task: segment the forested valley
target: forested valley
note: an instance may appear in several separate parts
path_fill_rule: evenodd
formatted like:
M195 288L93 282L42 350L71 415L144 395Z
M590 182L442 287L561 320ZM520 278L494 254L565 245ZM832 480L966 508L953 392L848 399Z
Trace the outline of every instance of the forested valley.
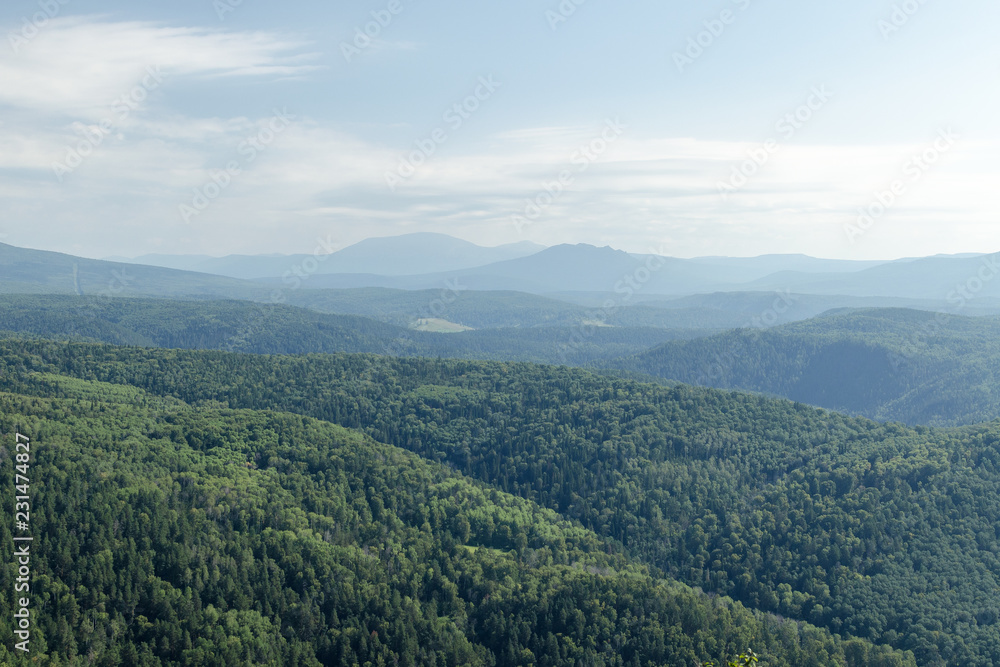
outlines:
M133 392L126 402L147 406L157 400L184 414L238 414L271 419L282 414L321 420L420 457L414 460L484 491L569 521L592 540L588 554L619 560L619 565L594 564L590 586L611 572L631 571L627 581L675 581L733 600L758 618L789 619L823 629L834 643L827 657L790 658L775 648L763 652L770 664L877 664L871 650L893 665L911 655L917 664L988 665L1000 660L1000 562L1000 514L999 425L941 429L875 423L776 399L681 386L667 387L605 377L564 367L357 355L258 356L219 352L162 350L10 339L0 346L4 389L14 395L104 409L81 388L97 383L101 392ZM529 575L541 563L533 555L546 545L528 530L536 519L502 530L494 517L491 538L481 537L471 518L465 544L485 556L499 548ZM522 665L527 658L510 658L531 645L532 629L508 653L491 645L483 660ZM255 456L234 460L235 469L253 478L273 467ZM724 650L691 649L699 659L724 659L743 649L738 640ZM636 654L637 664L673 664L672 659ZM457 512L440 525L466 534ZM690 633L658 612L656 617L688 638ZM315 467L305 460L299 467L305 485ZM301 505L308 521L312 506L303 486ZM553 564L586 561L579 556L554 557ZM614 648L603 661L633 656ZM293 451L313 444L298 444L278 457L293 460ZM426 517L431 537L441 526ZM758 632L755 650L771 639ZM904 653L883 655L880 644ZM859 663L850 651L870 652ZM374 484L365 499L382 495Z
M857 639L842 639L811 625L752 610L738 602L685 586L630 557L622 544L534 503L356 431L291 412L198 406L127 383L79 379L73 372L28 370L52 355L129 352L124 349L11 343L5 350L0 401L0 471L10 476L15 461L9 441L15 431L30 433L34 446L34 594L40 603L33 643L35 657L50 665L336 665L666 665L732 657L753 645L769 665L914 665L913 656ZM4 606L0 660L13 665L11 607ZM10 529L5 522L0 529L4 563L12 562ZM0 571L0 586L12 586L14 570L7 564ZM4 486L4 503L13 504L12 489Z
M671 341L635 355L596 363L672 380L719 388L761 392L878 420L940 426L968 425L994 420L1000 413L1000 319L994 316L967 317L949 313L898 309L841 310L804 321L766 329L745 328L685 341Z

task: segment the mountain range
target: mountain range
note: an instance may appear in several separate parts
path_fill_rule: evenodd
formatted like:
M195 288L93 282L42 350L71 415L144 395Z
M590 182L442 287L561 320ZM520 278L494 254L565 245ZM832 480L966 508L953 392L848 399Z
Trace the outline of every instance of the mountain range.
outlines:
M213 257L205 255L164 255L150 254L132 258L108 257L109 261L151 265L182 270L216 274L235 278L250 279L282 276L305 262L319 258L315 274L373 274L391 276L431 273L466 269L534 254L545 247L526 241L493 247L484 247L443 234L429 233L413 233L395 237L370 238L336 251L333 239L319 240L314 254L271 255L230 255L222 257Z
M292 274L244 278L0 246L0 433L28 432L41 443L33 469L39 551L31 565L53 593L36 618L45 658L75 665L85 653L97 664L438 664L442 665L683 664L730 658L753 647L768 665L904 666L1000 663L999 505L1000 314L988 255L852 263L796 256L680 259L564 244L465 268L412 275L320 273L316 256L297 256ZM0 663L8 663L13 609L0 604ZM403 238L340 251L360 258L374 247L419 247ZM0 558L12 562L10 525L0 523ZM0 472L14 475L9 447L0 446ZM0 568L0 586L12 585L11 568ZM323 287L355 280L356 289Z
M305 272L325 262L300 258L293 280L276 277L251 280L171 268L111 262L0 245L0 293L0 329L22 334L148 346L240 350L269 354L349 352L581 365L631 376L764 393L872 418L916 424L965 424L1000 417L1000 398L992 389L999 352L993 345L993 316L1000 315L1000 304L993 275L997 255L942 256L877 263L817 259L798 255L683 259L645 255L579 244L538 249L525 244L473 251L466 242L437 235L412 235L369 241L338 252L345 263L381 254L381 263L402 267L413 249L423 249L427 262L468 250L468 263L515 252L523 256L465 269L409 277ZM354 288L323 288L324 281L368 285ZM728 291L698 291L739 279ZM376 281L423 289L369 286ZM247 269L262 258L242 258ZM290 257L264 257L268 261L290 262ZM762 289L792 283L797 289Z
M289 284L295 275L308 289L377 287L403 289L434 289L456 281L467 289L486 291L516 291L544 295L593 293L617 295L618 300L630 302L665 296L675 297L716 292L750 292L773 291L844 297L906 298L955 305L975 300L1000 298L1000 281L992 280L1000 271L997 255L945 255L884 261L829 260L799 255L770 255L746 258L710 257L683 259L660 255L640 254L582 244L542 247L529 241L488 248L440 234L422 233L369 239L329 254L330 244L321 244L316 254L208 257L196 255L148 255L132 259L112 258L118 263L143 264L277 284Z

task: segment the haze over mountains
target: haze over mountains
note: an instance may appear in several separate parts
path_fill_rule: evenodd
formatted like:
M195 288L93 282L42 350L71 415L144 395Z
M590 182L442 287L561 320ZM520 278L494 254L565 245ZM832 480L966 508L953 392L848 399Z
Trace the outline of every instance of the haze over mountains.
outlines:
M207 296L243 298L263 297L267 291L259 285L222 276L143 265L132 265L85 258L49 251L20 248L0 243L0 291L7 293L44 293L119 296L137 295L156 296L181 296L190 297Z
M873 419L945 426L985 422L1000 418L1000 318L994 316L966 317L906 309L846 309L804 321L765 329L740 329L694 340L669 342L628 359L613 361L613 365L668 379L697 385L766 393Z
M1000 489L1000 302L993 254L867 262L774 255L752 258L638 256L608 247L522 245L491 249L427 235L377 239L318 258L315 255L163 259L204 271L116 262L0 245L0 400L14 418L31 420L60 446L40 470L55 481L52 502L89 497L94 506L79 512L101 516L85 533L101 552L49 556L39 567L65 587L63 599L87 606L84 590L98 590L127 622L121 656L155 645L165 665L225 656L313 655L305 664L340 664L352 656L419 655L417 627L455 627L434 637L457 657L436 662L512 666L595 663L599 650L581 648L598 627L613 627L619 651L649 664L689 664L757 645L771 665L841 664L849 667L998 664L1000 624L996 489ZM152 619L162 606L151 582L171 591L190 591L205 615L187 611L187 593L169 593L199 644L178 659L164 638L181 632ZM392 610L368 613L357 607L342 568L362 567L354 581L382 581L382 589L363 591ZM51 651L71 656L88 631L45 618ZM44 536L53 544L71 540L70 523L49 522ZM115 460L114 477L94 474L126 440L131 448ZM78 586L63 565L76 557L90 577ZM143 516L167 524L143 547ZM309 628L352 623L350 632L317 636ZM113 587L108 572L121 571L142 585ZM227 632L205 640L225 607ZM318 573L300 591L292 570ZM211 545L175 539L175 535L210 536ZM428 620L401 610L416 599ZM73 479L95 480L93 489L75 490ZM732 627L751 628L734 644Z
M989 256L972 254L878 261L820 259L801 255L768 255L746 258L710 257L683 259L666 256L628 253L614 248L566 244L546 248L526 241L489 249L442 234L423 233L370 239L329 254L321 243L315 254L208 257L150 255L122 261L264 282L290 284L297 275L307 289L377 287L399 289L439 289L451 280L465 289L483 291L514 291L543 295L615 294L632 302L660 296L681 296L719 292L780 292L843 297L872 297L915 300L928 304L957 304L960 287L972 288L974 299L1000 298L1000 281L991 280L1000 270L1000 264Z
M17 321L21 331L39 334L68 328L50 318L99 309L105 324L90 328L98 341L218 347L237 334L238 326L226 319L252 320L251 310L232 304L217 307L213 333L195 334L198 319L211 310L175 307L177 322L189 323L176 333L160 332L150 303L127 315L104 307L110 297L247 301L283 306L267 310L278 331L316 331L308 343L284 345L251 336L243 349L266 351L374 351L393 349L402 354L531 360L552 363L596 363L673 380L772 393L875 417L922 421L965 421L990 413L993 399L967 411L877 407L902 399L893 388L878 402L861 405L835 393L803 390L803 382L824 386L840 384L808 364L807 378L793 381L783 374L765 381L744 378L736 363L730 374L709 380L692 369L719 355L718 340L731 347L773 346L771 338L721 338L680 342L733 329L764 330L847 309L903 308L965 317L1000 314L1000 263L997 255L940 256L879 262L820 259L799 255L772 255L748 258L709 257L689 259L633 254L607 247L567 244L546 248L525 242L489 249L436 233L371 239L330 254L284 256L172 257L149 259L179 267L201 267L202 271L91 259L0 244L0 291L10 294L62 294L91 300L87 308L49 302L37 305L48 323ZM815 343L841 320L826 318L797 331ZM860 344L884 346L885 326L875 339ZM437 342L435 332L452 332L450 341ZM775 329L785 351L791 338ZM421 334L421 342L390 343ZM802 351L792 353L796 364L802 364ZM883 324L899 320L895 315L882 318ZM615 363L616 356L641 355ZM361 337L349 335L352 328L365 332ZM317 320L317 313L341 320ZM664 348L646 350L667 340Z
M545 247L527 241L494 247L484 247L443 234L429 233L411 233L404 236L368 239L335 252L332 240L320 241L316 249L324 257L314 272L318 275L331 273L342 274L369 274L397 276L466 269L534 254ZM281 276L315 254L279 255L230 255L223 257L212 257L205 255L160 255L153 254L132 258L113 257L108 260L217 274L236 278L249 279Z
M0 304L1 329L27 334L149 346L224 349L266 353L351 352L568 364L721 388L757 391L869 417L918 424L964 424L1000 416L1000 394L992 391L1000 350L990 343L995 321L981 318L1000 314L998 255L940 256L879 262L819 259L800 255L772 255L748 258L711 257L684 259L639 254L581 244L543 248L526 242L489 249L436 233L372 239L325 255L200 257L149 258L178 267L201 267L204 271L97 260L0 244L0 291L12 295ZM889 364L892 358L905 358L906 364Z
M996 255L941 256L880 262L819 259L800 255L772 255L749 258L708 257L688 259L632 254L611 248L577 244L544 248L527 242L489 249L437 233L370 239L331 254L280 256L232 256L214 259L196 256L175 256L156 260L176 266L201 267L204 271L89 259L0 244L0 291L13 294L66 294L93 298L118 296L187 299L235 299L290 305L332 315L355 315L405 328L442 331L555 327L574 328L563 347L575 345L575 339L592 337L593 327L670 329L711 333L736 328L763 328L805 320L839 308L908 308L968 316L1000 314L1000 281L993 279L1000 265ZM446 271L408 274L437 267L453 267Z

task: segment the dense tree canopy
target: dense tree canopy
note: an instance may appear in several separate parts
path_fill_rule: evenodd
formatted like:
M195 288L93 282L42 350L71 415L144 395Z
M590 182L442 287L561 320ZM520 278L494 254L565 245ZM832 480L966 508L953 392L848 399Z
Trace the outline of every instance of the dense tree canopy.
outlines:
M209 349L270 354L361 352L405 356L445 357L580 365L641 352L666 341L697 336L695 329L671 330L638 324L626 328L595 326L581 327L558 318L545 326L520 328L511 326L446 334L409 330L419 311L409 310L411 316L390 318L393 324L352 315L322 313L282 304L241 301L220 301L82 297L55 295L0 295L0 330L54 339L90 341L124 345L192 349Z
M874 309L837 313L766 330L744 328L690 341L672 341L629 358L604 363L611 366L683 382L719 388L757 391L876 419L937 426L966 425L992 420L1000 415L1000 320L995 317L969 317L902 309Z
M150 665L677 665L730 657L752 643L771 665L907 665L913 657L863 642L841 640L811 626L755 612L730 599L708 596L629 563L617 545L534 504L473 481L449 468L335 425L288 413L193 407L125 385L50 376L37 379L30 396L0 392L0 475L12 475L12 433L30 433L34 444L32 529L37 539L33 564L34 630L31 655L45 664ZM10 527L0 522L0 586L10 591L13 577ZM0 612L0 661L12 665L12 609L5 594ZM12 506L13 489L3 486L3 503Z
M412 452L502 492L515 495L580 523L630 561L648 567L653 577L668 577L738 600L749 608L822 626L844 638L857 638L914 652L919 664L989 665L1000 661L1000 536L1000 469L997 457L1000 429L995 424L957 430L915 429L854 419L778 400L684 387L664 387L596 376L583 371L533 365L390 358L360 355L281 357L119 348L80 344L9 341L0 346L0 363L6 387L21 394L73 398L72 377L142 389L144 400L180 400L199 409L283 410L335 423ZM506 545L519 552L530 545L514 535Z

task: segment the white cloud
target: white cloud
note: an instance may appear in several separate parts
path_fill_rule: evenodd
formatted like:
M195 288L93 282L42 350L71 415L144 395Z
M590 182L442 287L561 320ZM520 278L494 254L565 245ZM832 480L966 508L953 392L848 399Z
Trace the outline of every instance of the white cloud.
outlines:
M85 17L60 17L52 20L14 56L0 60L0 104L38 112L69 115L80 118L97 119L107 112L114 100L128 94L148 76L151 67L167 78L177 76L231 77L296 75L311 69L311 55L303 52L304 44L264 32L222 32L203 28L169 27L147 22L107 22Z
M507 131L468 145L457 132L392 193L384 178L414 146L389 147L365 141L332 125L301 117L249 162L239 151L240 143L266 126L268 118L191 117L166 110L156 96L119 123L60 185L52 170L84 137L74 119L92 127L111 113L110 102L136 87L150 64L172 77L280 77L310 70L303 44L263 32L231 32L71 18L54 20L15 57L0 61L0 103L9 110L0 128L0 167L19 175L3 181L0 197L9 212L2 225L13 243L42 247L59 238L60 250L98 256L163 251L210 253L296 251L331 232L345 243L414 228L442 231L488 243L588 241L640 251L665 243L678 255L790 252L852 256L841 227L882 188L898 177L904 159L925 146L851 146L793 145L782 147L741 190L724 202L716 189L755 144L643 136L641 129L628 129L582 171L574 157L602 133L603 126L527 128ZM869 235L873 255L921 254L907 245L940 236L935 251L975 250L955 246L942 222L963 226L965 243L989 239L998 206L982 197L996 179L991 147L961 143L927 173ZM241 172L207 208L186 225L177 211L230 160L238 160ZM574 178L533 223L519 231L510 220L567 168ZM889 233L900 239L899 253L887 252Z
M585 128L522 131L519 140L473 153L438 152L393 194L385 185L384 173L396 165L400 151L366 143L323 126L302 122L293 127L198 220L199 228L232 244L239 237L246 252L265 247L268 230L285 230L280 238L291 244L298 238L338 230L351 242L375 234L386 234L415 225L498 243L526 238L545 243L584 240L640 250L672 239L677 254L689 255L728 252L734 254L805 251L818 255L852 255L842 229L859 206L867 205L875 191L899 176L903 160L921 146L797 146L785 148L737 195L723 203L715 184L745 154L748 144L699 141L687 138L649 141L626 136L584 172L575 172L574 182L520 235L510 218L571 163L574 147L594 133ZM883 223L886 229L909 223L932 235L942 220L984 226L997 211L975 196L989 179L973 171L982 147L959 148L911 189ZM207 179L207 172L194 171L195 181ZM872 254L886 256L884 243ZM253 233L240 234L254 220Z
M688 138L649 140L626 134L583 172L571 162L574 152L596 133L593 128L528 130L518 133L520 141L499 142L476 152L440 151L392 194L383 175L397 164L400 151L372 144L307 119L298 119L251 162L241 161L242 173L202 212L185 225L177 211L229 159L241 160L236 147L269 119L170 119L137 123L132 140L109 144L68 180L60 195L63 205L41 209L53 226L80 221L81 202L91 209L88 235L124 239L122 247L103 247L92 255L142 253L153 240L161 251L170 251L170 239L186 239L174 252L234 252L294 251L330 232L345 243L411 228L433 229L487 242L501 243L525 239L552 244L576 239L642 251L665 244L677 255L807 252L822 256L888 256L886 235L896 234L900 254L915 254L906 245L938 235L947 240L950 234L942 221L965 226L965 240L986 239L997 208L976 195L989 185L991 175L980 171L983 146L959 146L915 184L870 234L871 246L850 247L842 229L878 190L900 176L903 161L922 146L790 146L782 149L738 194L723 202L715 186L744 155L751 144L701 141ZM574 182L520 233L510 219L566 167L574 170ZM937 246L944 251L961 250L943 241ZM85 237L81 228L67 234ZM968 230L983 229L978 237Z

